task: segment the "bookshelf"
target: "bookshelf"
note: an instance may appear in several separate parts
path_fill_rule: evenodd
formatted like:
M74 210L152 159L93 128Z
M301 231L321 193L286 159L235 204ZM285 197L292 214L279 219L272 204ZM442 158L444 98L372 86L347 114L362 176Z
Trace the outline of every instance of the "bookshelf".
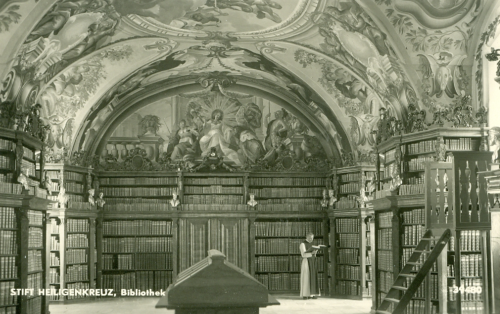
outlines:
M240 173L234 174L206 174L184 173L182 176L182 210L187 211L209 211L218 210L245 211L247 208L245 197L244 175Z
M253 273L256 279L258 280L272 292L298 292L300 289L300 273L302 258L299 250L299 246L305 239L306 233L311 232L315 235L314 244L328 244L328 234L326 221L322 219L257 219L254 223L254 247L255 253L253 259ZM324 254L320 251L318 252L316 261L318 269L318 284L322 295L328 292L327 276L328 254Z
M327 186L327 176L323 173L303 173L299 174L281 173L250 173L248 177L248 194L255 194L255 200L259 203L255 208L257 211L274 212L322 211L321 203L323 192Z
M136 172L121 172L119 173L109 172L98 173L99 183L99 193L103 192L106 202L103 209L107 212L147 212L176 210L169 202L172 198L172 194L179 191L181 196L182 187L177 173L142 172L139 174Z
M336 169L333 175L333 181L338 180L332 185L338 187L337 195L337 201L335 204L335 209L351 209L360 207L360 203L357 197L360 197L361 189L364 189L364 196L366 201L372 198L372 193L375 189L375 182L377 178L377 169L375 165L370 165L366 164L340 168Z
M173 240L173 220L161 219L127 219L113 220L104 218L102 223L101 242L102 250L100 254L102 269L102 277L97 281L101 283L103 289L114 289L118 292L122 289L135 289L146 290L151 289L155 291L164 290L172 283L174 273Z
M48 287L48 265L44 257L48 241L45 235L46 225L46 211L51 204L46 199L46 195L40 187L40 176L35 170L38 165L37 157L40 152L43 143L22 132L0 128L0 244L0 310L6 313L48 314L48 304L47 299L43 294L39 294L38 289L44 289ZM10 289L34 289L33 293L14 296L10 296ZM23 180L23 185L17 182Z

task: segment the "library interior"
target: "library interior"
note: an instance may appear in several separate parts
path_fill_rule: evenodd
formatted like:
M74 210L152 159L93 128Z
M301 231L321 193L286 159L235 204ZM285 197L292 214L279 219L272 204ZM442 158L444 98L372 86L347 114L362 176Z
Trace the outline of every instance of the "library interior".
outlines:
M500 1L492 0L1 0L0 13L0 314L126 313L229 314L237 313L458 314L500 314L500 105L494 103L500 99Z

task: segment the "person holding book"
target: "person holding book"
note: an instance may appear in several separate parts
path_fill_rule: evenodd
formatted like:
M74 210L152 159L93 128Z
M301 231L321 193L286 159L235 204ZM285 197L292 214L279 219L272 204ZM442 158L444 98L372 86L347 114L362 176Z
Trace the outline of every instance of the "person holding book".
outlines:
M306 236L306 240L300 244L299 248L301 253L302 259L300 281L300 296L304 299L316 299L319 294L317 273L316 255L321 246L313 246L314 234L308 233Z

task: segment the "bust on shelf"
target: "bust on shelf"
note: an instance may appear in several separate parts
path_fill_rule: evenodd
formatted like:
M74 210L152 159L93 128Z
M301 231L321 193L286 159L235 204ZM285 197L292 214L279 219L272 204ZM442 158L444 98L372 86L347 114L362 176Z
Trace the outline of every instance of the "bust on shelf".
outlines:
M247 203L249 206L254 207L259 203L255 200L255 194L251 193L252 194L249 194L250 199Z
M328 206L332 207L337 201L337 199L334 194L334 190L330 189L329 192L329 199Z
M324 190L323 191L323 199L321 201L321 207L325 208L328 207L329 201L328 197L328 193L326 189Z
M92 207L93 206L95 205L95 201L94 197L95 191L94 189L89 189L88 192L89 196L88 197L88 201Z
M178 194L177 192L173 192L172 196L172 200L170 200L170 205L175 208L179 206L180 204L180 202L178 198Z
M66 208L68 203L69 197L70 196L66 195L65 188L62 186L61 185L57 199L59 204L59 208L63 208L62 209Z
M103 198L104 195L102 191L101 193L100 191L99 196L97 200L95 200L95 202L98 207L99 208L103 208L104 204L106 203L104 199Z

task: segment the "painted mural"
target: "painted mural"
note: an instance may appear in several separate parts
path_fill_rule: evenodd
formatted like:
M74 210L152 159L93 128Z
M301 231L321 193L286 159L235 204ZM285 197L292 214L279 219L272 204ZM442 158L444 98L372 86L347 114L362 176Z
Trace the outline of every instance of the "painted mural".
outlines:
M218 92L210 92L200 96L190 97L178 96L161 100L140 109L125 120L116 128L108 142L108 153L116 154L115 158L122 160L127 156L120 154L126 146L133 147L142 141L148 142L151 137L159 137L155 140L160 143L158 155L177 161L191 162L205 158L214 152L236 167L241 167L260 162L273 164L284 151L298 159L311 158L326 159L326 155L321 145L305 124L285 109L266 99L249 96L237 99L225 96Z
M459 0L242 0L56 0L51 7L42 7L34 1L34 12L40 12L38 20L27 20L27 0L8 0L0 3L0 32L3 39L16 34L19 48L8 55L0 54L0 64L8 64L0 89L0 101L14 103L18 111L27 111L38 102L43 121L51 126L45 140L50 150L84 149L95 146L95 138L119 108L144 91L190 78L203 86L205 92L213 92L216 85L221 95L195 99L184 95L185 105L162 138L169 143L167 154L174 159L202 158L212 148L236 165L252 162L273 154L258 130L266 130L270 121L257 124L256 119L266 120L264 108L255 109L244 95L217 83L222 78L232 85L261 83L290 96L291 106L302 111L321 126L321 137L340 152L352 152L356 158L370 155L375 143L379 108L386 108L391 116L404 122L422 116L421 129L430 125L469 126L478 122L465 116L485 113L471 93L476 83L479 103L482 99L482 48L494 35L499 22L480 19L495 5L487 1ZM291 130L293 114L276 109L271 112L291 118L275 117ZM184 110L189 107L200 116L203 127L195 125ZM474 32L483 22L490 26L482 36L475 36ZM277 51L275 59L267 51ZM183 119L185 131L175 132L184 129L179 124ZM259 143L250 140L255 134Z

